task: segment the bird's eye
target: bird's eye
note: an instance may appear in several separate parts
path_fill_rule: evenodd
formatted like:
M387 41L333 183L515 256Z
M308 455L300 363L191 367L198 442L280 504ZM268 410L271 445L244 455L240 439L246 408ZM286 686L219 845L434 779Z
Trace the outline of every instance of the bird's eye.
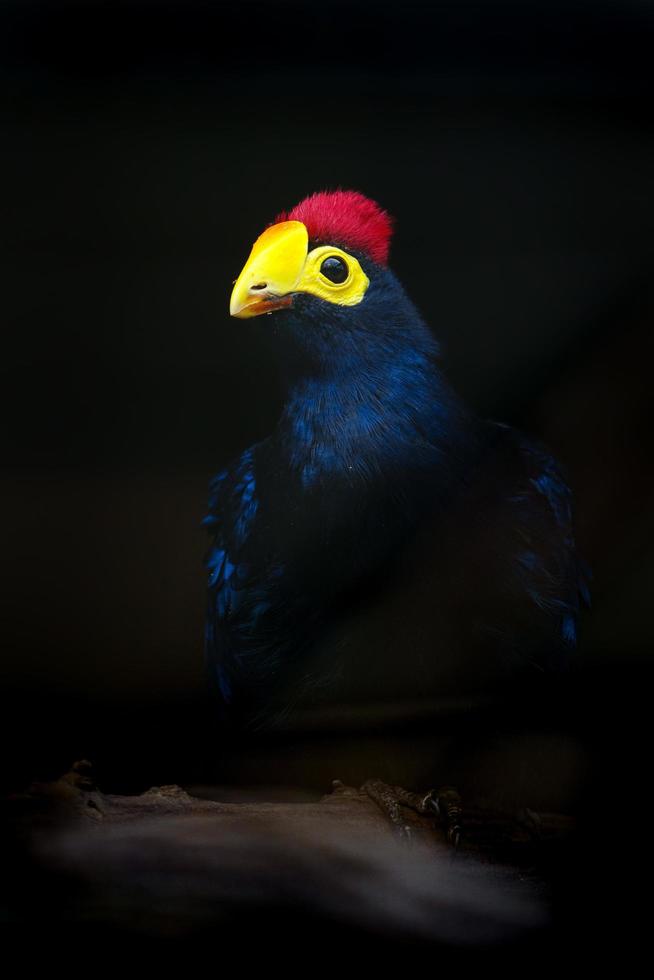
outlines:
M341 284L347 280L349 272L346 262L339 257L335 256L330 256L323 261L320 267L320 273L324 276L331 282L335 284Z

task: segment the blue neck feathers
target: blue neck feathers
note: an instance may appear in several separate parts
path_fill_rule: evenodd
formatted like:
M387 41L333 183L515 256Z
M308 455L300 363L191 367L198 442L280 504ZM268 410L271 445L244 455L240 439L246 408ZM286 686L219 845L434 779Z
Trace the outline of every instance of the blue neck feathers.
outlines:
M340 359L332 370L300 380L292 387L278 426L277 436L287 463L307 489L339 478L350 484L394 477L405 478L440 469L444 483L461 455L464 440L470 441L470 421L437 369L432 341L422 349L400 343L392 351L376 349L368 343L365 358Z
M274 437L282 459L306 489L344 484L355 486L389 479L408 488L412 477L428 473L431 486L447 485L457 468L456 461L468 452L474 442L474 424L443 378L437 365L438 345L391 271L369 263L365 269L372 283L361 305L347 308L305 296L296 297L292 310L275 314L276 335L289 377L287 400Z

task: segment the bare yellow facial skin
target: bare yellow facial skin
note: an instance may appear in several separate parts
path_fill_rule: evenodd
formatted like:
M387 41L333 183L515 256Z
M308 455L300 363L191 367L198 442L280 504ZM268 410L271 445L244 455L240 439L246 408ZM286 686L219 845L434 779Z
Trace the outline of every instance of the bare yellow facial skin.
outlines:
M269 227L255 242L249 257L233 288L230 303L230 315L244 319L290 306L294 293L307 293L337 305L352 306L362 301L369 285L369 281L356 258L335 246L322 245L308 252L308 233L304 223L296 221L285 221ZM342 283L334 283L320 272L322 264L329 257L338 257L347 265L347 277Z

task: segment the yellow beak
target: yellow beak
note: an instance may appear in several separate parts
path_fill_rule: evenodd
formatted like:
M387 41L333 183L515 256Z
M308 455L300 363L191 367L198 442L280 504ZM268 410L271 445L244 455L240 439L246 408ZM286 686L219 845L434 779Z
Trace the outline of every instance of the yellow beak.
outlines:
M291 294L301 279L308 253L308 233L304 223L296 221L284 221L269 227L255 242L249 257L233 288L230 303L230 316L242 318L252 317L291 305L292 299Z

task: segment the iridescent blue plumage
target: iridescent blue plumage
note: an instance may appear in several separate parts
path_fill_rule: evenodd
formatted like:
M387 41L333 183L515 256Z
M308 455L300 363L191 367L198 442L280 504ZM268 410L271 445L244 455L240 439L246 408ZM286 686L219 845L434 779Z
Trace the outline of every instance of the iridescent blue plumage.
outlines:
M263 329L273 331L288 385L286 405L269 438L249 449L213 481L207 525L214 539L207 561L209 576L207 655L226 708L257 724L320 702L415 696L478 686L507 674L563 668L575 640L580 597L587 598L587 588L575 553L569 491L557 464L545 450L506 427L476 419L449 388L440 372L437 343L391 271L358 252L357 257L371 284L363 302L354 307L339 306L309 295L295 295L292 307L263 318Z

